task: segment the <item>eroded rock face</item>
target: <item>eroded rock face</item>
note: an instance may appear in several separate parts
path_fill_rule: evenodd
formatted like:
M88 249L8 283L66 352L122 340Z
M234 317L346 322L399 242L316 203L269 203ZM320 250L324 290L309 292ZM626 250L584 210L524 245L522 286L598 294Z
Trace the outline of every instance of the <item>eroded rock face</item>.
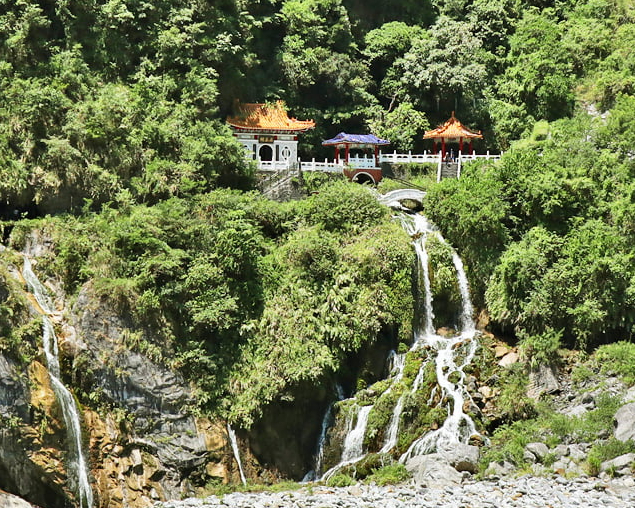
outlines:
M297 390L292 402L279 402L270 404L265 410L263 416L254 425L248 435L252 451L260 464L283 477L289 477L299 481L314 467L313 458L323 417L328 405L325 393L317 394L306 386ZM300 394L312 393L315 397L309 399Z
M61 460L59 445L65 439L60 433L54 404L55 400L50 387L48 374L43 366L37 362L33 362L27 373L22 371L14 360L0 353L0 416L2 423L0 427L0 488L20 496L35 504L48 508L62 508L70 505L72 496L64 487L67 482L65 470ZM0 498L0 506L30 506L25 502L7 494Z
M0 491L0 505L4 508L36 508L35 506L20 498L6 492Z
M186 409L194 401L190 388L178 374L125 346L125 334L130 332L129 324L111 308L105 300L98 300L88 286L81 291L72 313L73 324L77 337L85 346L80 362L88 366L86 371L79 373L84 391L100 391L100 397L117 409L106 416L91 412L85 412L86 426L91 430L90 443L91 464L97 465L93 470L99 493L99 506L110 507L126 506L131 508L148 506L158 500L173 499L193 494L196 486L201 486L211 479L226 481L228 476L226 464L231 460L224 424L195 419Z

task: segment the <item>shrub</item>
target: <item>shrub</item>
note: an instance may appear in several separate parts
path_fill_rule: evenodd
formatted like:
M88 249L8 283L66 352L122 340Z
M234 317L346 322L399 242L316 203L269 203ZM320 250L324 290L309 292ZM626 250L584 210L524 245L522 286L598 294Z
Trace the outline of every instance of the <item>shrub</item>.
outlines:
M329 487L344 487L351 486L356 484L356 480L350 476L346 474L336 474L328 479L326 483Z
M373 470L372 474L366 477L365 481L368 483L373 482L380 486L402 483L411 477L410 473L403 464L399 463L389 464L378 469Z
M635 384L635 344L630 342L621 341L611 344L603 345L598 348L595 354L595 361L600 367L600 371L605 374L611 374L618 375L629 386Z

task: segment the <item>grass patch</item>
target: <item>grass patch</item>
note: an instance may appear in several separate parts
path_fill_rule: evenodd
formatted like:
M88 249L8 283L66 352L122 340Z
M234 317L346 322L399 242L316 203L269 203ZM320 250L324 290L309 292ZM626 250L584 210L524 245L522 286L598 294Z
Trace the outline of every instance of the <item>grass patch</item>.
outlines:
M593 361L598 366L602 374L613 375L618 376L626 385L631 386L635 384L635 344L624 341L614 343L601 346L595 352Z
M357 483L355 479L350 476L346 474L341 473L332 476L326 481L327 486L332 487L344 487L353 485Z
M635 452L635 443L631 440L624 442L618 440L612 437L607 441L595 444L591 449L588 456L586 466L587 471L590 475L595 476L600 472L601 464L606 461L611 460L622 455ZM606 471L610 474L612 472Z
M365 478L365 482L369 483L373 482L379 486L392 485L402 483L410 478L411 475L403 464L399 463L394 463L380 468L373 471L372 474Z

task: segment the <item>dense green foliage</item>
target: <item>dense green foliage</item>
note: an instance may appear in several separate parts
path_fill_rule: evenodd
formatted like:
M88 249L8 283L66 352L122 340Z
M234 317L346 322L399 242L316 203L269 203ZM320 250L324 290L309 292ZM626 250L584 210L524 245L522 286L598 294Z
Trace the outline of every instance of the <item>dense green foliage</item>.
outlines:
M459 249L469 269L473 287L487 307L495 324L516 334L527 343L526 351L554 352L561 343L585 347L620 339L631 340L634 329L633 297L635 293L634 248L631 218L635 211L632 201L632 178L635 167L629 155L619 149L619 145L629 134L627 128L618 129L615 122L626 123L635 110L626 113L625 106L631 99L621 95L616 101L616 117L607 122L589 117L584 113L548 124L548 135L511 151L498 166L471 167L460 181L445 182L430 191L426 207L430 215Z
M0 192L7 216L27 210L50 212L81 209L86 199L92 205L129 200L151 203L174 196L188 196L220 186L249 187L252 171L242 162L240 146L233 141L222 121L236 99L247 101L285 100L294 115L317 120L317 127L302 138L303 151L318 152L319 141L339 130L373 130L392 139L398 149L422 148L421 131L445 119L453 109L467 122L486 130L488 147L506 147L540 120L555 120L573 113L576 88L588 100L617 110L608 123L623 125L629 112L622 96L633 93L633 9L631 0L565 1L536 4L523 0L481 0L458 2L415 2L406 0L372 3L349 0L229 0L210 2L108 0L51 2L39 0L2 1L0 13ZM607 138L607 143L628 149L628 135L621 141Z
M32 228L41 229L53 238L54 253L39 265L62 279L69 293L89 279L96 293L130 317L137 330L150 331L147 335L159 347L162 361L183 371L199 388L198 398L201 409L223 411L230 419L248 427L263 406L291 392L302 381L314 381L335 375L346 356L383 335L408 342L413 310L411 289L412 254L408 237L367 189L341 182L324 186L318 194L306 200L287 204L270 202L254 193L219 190L187 200L175 197L152 206L133 204L79 217L61 216L43 220L23 221L13 230L13 242L19 248ZM158 351L147 344L135 344L148 350Z
M86 286L132 320L136 346L184 373L197 386L200 409L223 412L232 421L248 427L268 402L291 396L301 382L322 382L336 375L348 356L384 335L405 342L412 336L411 255L407 237L368 191L338 182L322 187L322 177L311 177L309 188L320 193L301 202L277 205L250 192L255 174L224 122L236 99L251 102L284 99L293 117L316 119L317 127L300 138L301 155L322 155L319 141L340 131L372 131L393 140L395 149L423 149L422 130L446 120L453 109L464 123L483 130L485 137L476 147L508 150L500 163L465 164L461 179L434 183L434 169L420 170L416 180L428 190L424 209L465 262L476 306L489 312L491 326L519 340L522 352L532 365L553 361L561 345L588 347L625 340L603 351L616 373L631 381L635 316L635 51L635 7L632 0L486 0L436 1L286 0L158 1L115 0L0 0L0 214L11 222L13 246L22 247L28 232L40 228L52 240L54 256L38 265L60 279L70 294ZM0 274L0 347L25 362L33 352L19 344L36 326L18 327L25 311L5 273ZM531 425L542 426L538 408L525 398L525 373L514 367L503 377L508 389L500 396L504 421L532 417ZM446 245L430 242L438 317L457 305ZM444 415L414 410L427 402L420 394L404 401L405 431L398 446ZM384 429L391 400L380 404L370 423Z

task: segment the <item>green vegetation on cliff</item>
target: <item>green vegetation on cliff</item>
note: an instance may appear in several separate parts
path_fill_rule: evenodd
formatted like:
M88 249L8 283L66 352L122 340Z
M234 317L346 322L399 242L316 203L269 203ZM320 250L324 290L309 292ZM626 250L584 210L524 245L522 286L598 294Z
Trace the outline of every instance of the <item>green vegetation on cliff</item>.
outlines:
M413 302L411 288L412 254L407 235L391 219L388 212L366 188L338 182L323 187L320 193L300 202L277 204L252 193L219 190L187 200L175 197L152 206L131 204L75 217L66 215L20 222L13 230L13 245L20 249L33 229L52 239L51 258L40 260L40 268L63 280L67 292L74 293L89 281L95 292L117 308L146 339L136 346L155 353L164 364L179 369L197 385L200 409L223 412L231 420L249 427L264 405L288 395L301 381L318 381L333 377L349 354L381 337L408 342L412 333Z
M631 382L635 315L635 149L635 7L632 0L491 0L362 2L358 0L226 0L215 2L104 0L0 0L0 211L12 246L22 248L33 231L51 242L52 252L37 268L60 281L70 296L92 290L129 321L129 345L182 373L197 387L197 410L224 415L245 428L255 423L268 403L293 399L297 386L331 386L354 354L386 337L393 345L410 340L413 310L410 241L366 189L313 177L311 197L297 203L275 204L253 192L254 172L224 122L236 99L251 102L284 99L293 117L316 119L317 127L300 138L301 155L324 155L319 142L341 130L360 132L370 129L393 140L395 148L423 150L422 130L446 120L452 110L468 125L484 130L485 140L476 147L507 150L502 162L465 165L461 179L434 183L434 171L419 171L427 192L425 211L464 260L477 308L487 311L492 329L518 340L530 366L554 361L562 345L589 348L618 342L597 354L610 356L612 368ZM0 351L27 364L35 354L37 321L31 320L8 271L0 272ZM498 399L506 423L522 418L548 419L526 397L526 370L518 365L504 375L511 388ZM446 245L430 242L437 316L450 317L457 302ZM409 421L413 433L443 415L430 411L426 421ZM388 416L385 402L382 414L373 415L376 439ZM405 401L405 413L427 401L415 397Z

